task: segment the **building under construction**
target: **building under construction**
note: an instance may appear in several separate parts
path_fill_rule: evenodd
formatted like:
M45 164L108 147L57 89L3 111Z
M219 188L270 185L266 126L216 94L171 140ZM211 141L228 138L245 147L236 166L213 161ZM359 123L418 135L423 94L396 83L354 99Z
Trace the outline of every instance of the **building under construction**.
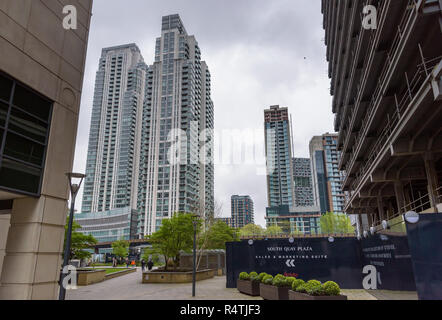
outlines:
M346 194L345 213L355 215L360 233L372 226L378 227L384 219L391 224L401 220L403 212L412 211L421 213L442 211L442 53L442 2L438 0L322 0L327 57L335 117L335 130L339 133L338 148L341 152L339 167L345 174L343 189ZM372 16L368 22L368 12Z

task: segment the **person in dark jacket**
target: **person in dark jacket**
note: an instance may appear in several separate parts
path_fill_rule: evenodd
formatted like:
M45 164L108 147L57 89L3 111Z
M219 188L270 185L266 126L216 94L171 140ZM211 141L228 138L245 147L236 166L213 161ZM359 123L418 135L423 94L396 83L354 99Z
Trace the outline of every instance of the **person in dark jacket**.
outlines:
M149 260L147 264L148 270L151 271L154 265L153 261L150 259Z
M142 272L144 272L146 264L144 259L142 259L141 262Z

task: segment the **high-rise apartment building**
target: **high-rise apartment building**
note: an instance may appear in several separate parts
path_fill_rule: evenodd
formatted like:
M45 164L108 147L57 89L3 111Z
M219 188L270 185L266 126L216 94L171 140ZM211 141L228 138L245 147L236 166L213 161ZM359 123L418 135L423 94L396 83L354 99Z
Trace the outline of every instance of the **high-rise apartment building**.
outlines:
M206 63L201 60L201 52L195 37L187 34L179 15L163 16L161 37L156 40L155 63L149 68L144 106L142 116L143 121L140 166L140 176L138 192L138 208L142 214L144 234L155 232L162 224L162 220L169 218L176 212L191 212L206 218L213 215L214 205L213 129L214 125L214 109L211 97L211 76Z
M135 209L137 204L138 172L141 136L142 115L147 67L144 63L139 48L134 44L130 44L103 49L96 77L95 90L90 131L82 209L83 213L95 213L107 211L118 208L131 207Z
M293 158L293 179L294 183L295 203L295 207L303 207L314 206L315 204L313 193L312 173L311 166L311 162L309 158Z
M338 135L327 133L321 136L316 136L312 138L309 144L312 168L313 192L313 196L315 201L315 205L320 208L321 213L331 212L338 213L344 213L344 207L345 197L342 188L342 175L338 168L338 163L340 155L339 151L337 149L337 141Z
M372 226L379 226L383 220L397 219L399 224L402 220L402 214L410 210L417 212L442 212L442 130L442 79L441 2L428 0L416 1L374 1L377 8L377 28L367 28L363 23L366 18L363 13L365 1L353 1L350 7L346 1L322 0L322 10L324 18L325 39L333 99L332 111L335 115L335 130L339 132L337 145L342 154L338 167L345 172L342 188L348 192L344 211L356 215L360 234ZM362 219L366 214L368 226Z
M249 224L254 224L254 205L253 201L250 196L243 196L233 195L231 198L231 226L235 228L241 228Z
M273 106L264 111L265 123L265 147L267 163L267 181L268 207L273 207L283 205L293 206L295 197L294 192L292 154L291 125L289 119L288 108L281 108L278 106Z

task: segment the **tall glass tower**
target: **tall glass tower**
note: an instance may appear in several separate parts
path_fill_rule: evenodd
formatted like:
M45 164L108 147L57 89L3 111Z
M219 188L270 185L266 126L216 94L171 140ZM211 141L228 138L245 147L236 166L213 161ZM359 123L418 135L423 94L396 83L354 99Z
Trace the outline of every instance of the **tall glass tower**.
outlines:
M136 209L137 203L138 173L141 119L144 99L147 68L139 49L135 44L103 48L96 77L86 168L86 176L82 205L82 213L102 212L118 208L129 207Z
M291 141L290 122L287 108L281 108L278 106L273 106L264 111L265 119L265 143L267 163L267 171L268 207L274 207L284 205L293 206L295 197L294 194L293 171Z
M211 97L211 75L205 62L201 60L201 52L195 37L187 34L179 15L163 16L161 36L156 41L155 63L149 68L146 78L146 93L143 111L142 139L140 163L140 176L138 192L138 207L142 216L144 234L155 232L162 224L162 220L169 218L176 212L185 212L194 213L206 218L213 216L214 206L213 130L214 124L214 109Z

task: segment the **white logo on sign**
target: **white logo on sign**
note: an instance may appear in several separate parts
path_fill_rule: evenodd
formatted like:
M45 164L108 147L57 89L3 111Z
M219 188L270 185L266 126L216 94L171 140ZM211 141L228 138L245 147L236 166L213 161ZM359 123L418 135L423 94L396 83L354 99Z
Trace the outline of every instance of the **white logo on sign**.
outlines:
M291 259L293 260L290 259L286 261L286 265L289 267L295 267L295 263L294 265L295 260Z

